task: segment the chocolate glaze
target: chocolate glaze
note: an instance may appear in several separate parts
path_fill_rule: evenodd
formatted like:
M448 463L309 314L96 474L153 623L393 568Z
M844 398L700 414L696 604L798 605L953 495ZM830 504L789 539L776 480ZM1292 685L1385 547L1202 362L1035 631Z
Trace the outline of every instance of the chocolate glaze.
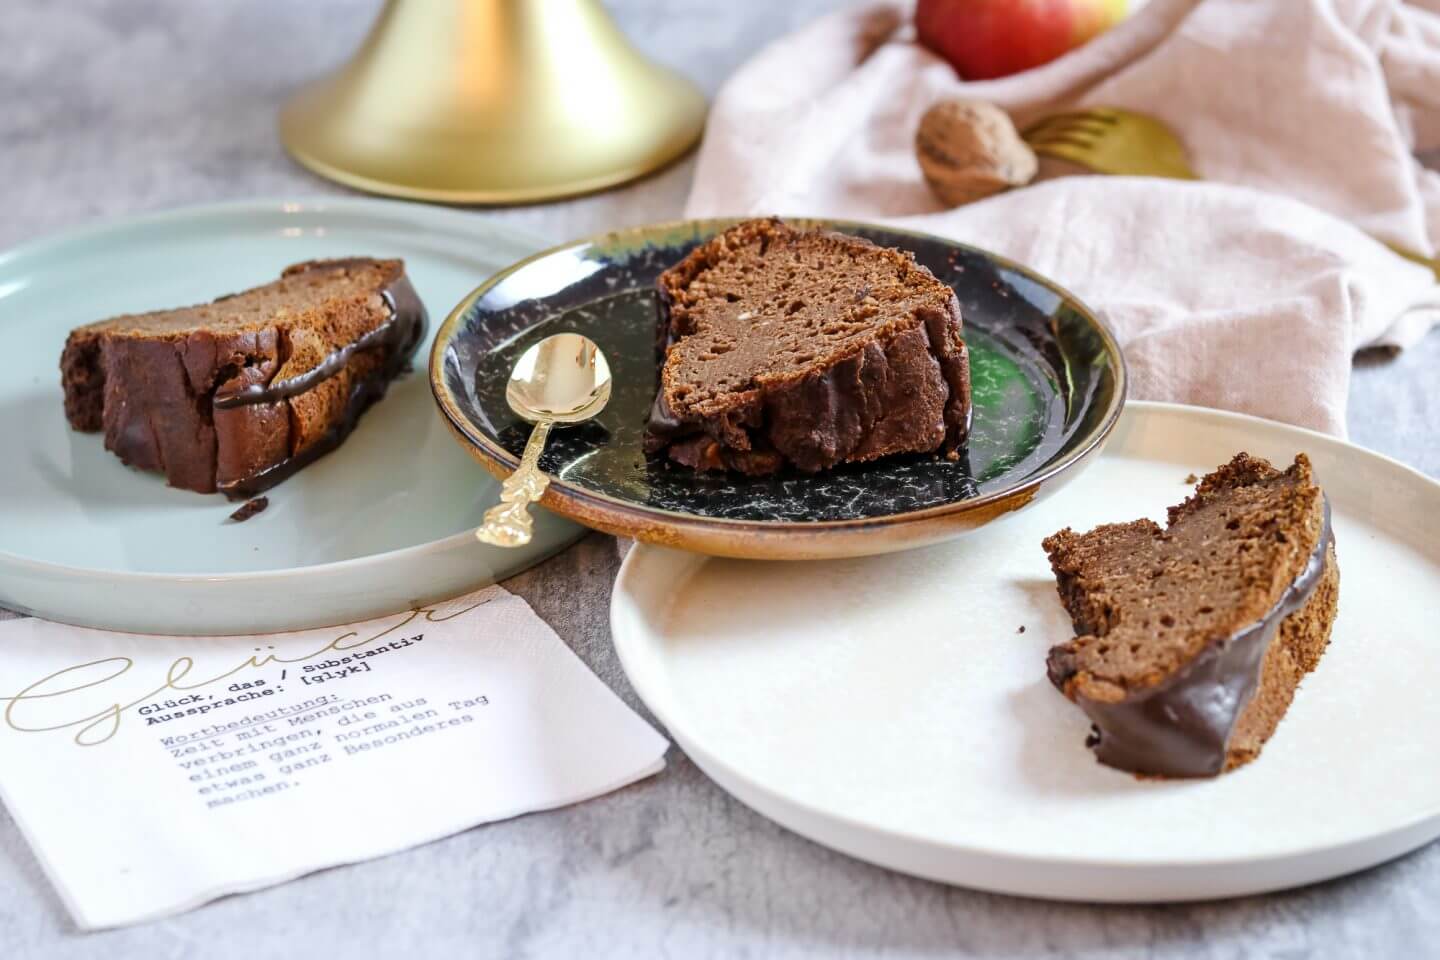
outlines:
M683 417L676 414L664 397L663 383L656 389L642 446L647 454L667 453L669 458L697 470L733 470L755 476L773 473L788 463L805 473L827 469L847 459L873 459L867 449L879 448L899 430L913 437L906 448L954 451L968 435L971 411L968 354L963 346L956 354L945 354L938 346L947 335L947 324L958 324L958 304L951 303L952 316L937 311L926 314L912 331L901 332L884 343L875 342L825 370L772 389L748 405L716 417ZM661 361L678 336L669 320L668 299L659 285L656 349ZM934 423L915 419L924 412L915 406L927 380L930 394L944 399ZM909 408L911 417L886 419L887 410ZM743 434L749 448L733 443L734 435ZM878 379L875 370L889 370L893 376Z
M1076 701L1095 724L1088 742L1101 763L1124 770L1169 777L1208 777L1223 772L1229 739L1237 720L1258 689L1263 660L1284 619L1306 606L1322 578L1333 537L1328 499L1324 501L1324 525L1316 547L1304 568L1265 617L1228 637L1213 642L1161 684L1131 692L1122 701L1110 703L1082 697Z
M355 353L374 348L388 349L407 358L425 328L426 316L423 306L407 277L403 276L380 292L390 312L390 318L379 326L328 355L313 368L297 376L264 384L254 384L224 395L216 395L213 402L214 408L225 409L252 404L276 402L303 394L343 370Z
M702 428L699 420L683 421L677 417L666 402L662 392L657 390L647 421L647 428L644 440L644 448L647 453L653 453L667 445L670 441L702 432Z
M242 479L219 485L219 490L232 499L247 499L279 483L340 445L354 428L361 415L374 403L383 397L390 382L407 367L410 355L423 336L427 326L427 314L408 278L403 276L380 292L390 310L391 317L377 328L330 354L310 371L282 381L252 386L223 397L217 396L213 404L218 408L282 401L301 394L341 371L356 352L377 348L387 350L387 360L373 374L353 385L342 416L325 434L304 449Z
M219 486L220 491L233 500L247 499L274 486L338 447L354 428L361 415L385 394L390 378L377 376L358 382L353 386L343 414L339 421L317 440L303 450L243 479Z
M665 452L669 459L696 470L734 470L754 476L768 475L779 471L786 461L784 456L773 448L761 433L750 435L750 449L733 449L711 435L701 420L683 420L675 415L658 390L642 443L645 454Z
M247 501L229 515L228 520L235 523L244 522L264 511L269 505L268 497L262 496Z

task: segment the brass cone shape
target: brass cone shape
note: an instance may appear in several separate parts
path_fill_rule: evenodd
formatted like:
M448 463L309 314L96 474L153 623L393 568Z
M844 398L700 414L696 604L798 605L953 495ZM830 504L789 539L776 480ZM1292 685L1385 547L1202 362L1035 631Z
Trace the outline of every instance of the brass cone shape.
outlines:
M342 69L299 92L281 111L281 141L299 162L327 178L367 191L415 199L455 203L515 203L544 200L593 191L639 177L677 159L697 141L703 127L706 103L697 89L686 80L639 55L596 0L388 0L362 47Z

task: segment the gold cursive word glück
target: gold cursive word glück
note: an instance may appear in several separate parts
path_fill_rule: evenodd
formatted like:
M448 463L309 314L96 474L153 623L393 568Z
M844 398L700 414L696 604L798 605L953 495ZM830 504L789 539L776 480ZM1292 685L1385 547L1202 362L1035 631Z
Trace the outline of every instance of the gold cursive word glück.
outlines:
M427 623L441 623L466 614L491 601L486 599L451 614L437 617L435 608L423 607L410 611L402 620L371 636L361 639L355 630L341 634L310 653L294 657L255 653L236 666L206 679L189 680L196 663L190 656L177 657L166 669L164 682L149 692L128 702L115 702L96 712L61 723L44 726L27 726L16 717L26 702L60 698L105 685L127 674L134 666L134 660L126 656L101 658L58 670L32 683L13 696L0 696L0 701L8 701L2 717L6 725L17 732L38 733L78 727L73 739L79 746L95 746L110 740L119 730L122 717L126 712L168 691L193 691L232 677L244 670L260 668L273 663L288 664L303 662L333 651L347 651L361 648L423 617ZM86 673L97 670L103 674L97 678ZM72 684L55 689L52 685L63 682Z

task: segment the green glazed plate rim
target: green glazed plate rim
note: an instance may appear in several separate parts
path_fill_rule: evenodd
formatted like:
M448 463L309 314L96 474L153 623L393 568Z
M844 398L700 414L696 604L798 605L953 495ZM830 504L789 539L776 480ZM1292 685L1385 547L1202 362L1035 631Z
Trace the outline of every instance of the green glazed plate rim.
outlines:
M1129 378L1125 358L1114 332L1084 301L1059 284L1019 262L980 247L930 233L877 223L839 218L784 216L786 222L804 229L832 229L844 233L877 231L939 243L979 255L1055 294L1090 325L1098 335L1116 381L1101 419L1065 452L1024 477L1020 482L975 497L893 514L837 520L757 520L714 517L649 506L599 492L551 475L544 505L585 524L586 518L568 513L567 501L593 505L599 510L691 528L721 528L737 533L751 531L769 536L862 530L978 512L1040 487L1097 451L1115 428L1127 399ZM444 366L446 351L462 332L467 316L479 301L508 278L534 263L564 252L598 246L638 246L655 237L687 233L706 237L751 217L722 217L672 220L596 233L536 252L493 275L458 303L438 328L430 350L429 381L439 409L455 433L471 445L473 454L492 471L514 471L520 460L488 436L468 417L445 381Z

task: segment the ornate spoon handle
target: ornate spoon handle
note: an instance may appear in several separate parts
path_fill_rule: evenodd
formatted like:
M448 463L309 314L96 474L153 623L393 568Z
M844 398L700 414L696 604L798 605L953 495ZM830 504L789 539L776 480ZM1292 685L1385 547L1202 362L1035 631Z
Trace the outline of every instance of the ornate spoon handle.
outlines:
M542 420L535 424L526 446L521 462L515 472L504 481L501 490L501 502L486 512L483 523L476 531L476 536L480 541L497 546L512 547L524 545L532 539L533 522L528 509L530 504L539 500L549 483L549 477L538 468L538 460L554 421Z

